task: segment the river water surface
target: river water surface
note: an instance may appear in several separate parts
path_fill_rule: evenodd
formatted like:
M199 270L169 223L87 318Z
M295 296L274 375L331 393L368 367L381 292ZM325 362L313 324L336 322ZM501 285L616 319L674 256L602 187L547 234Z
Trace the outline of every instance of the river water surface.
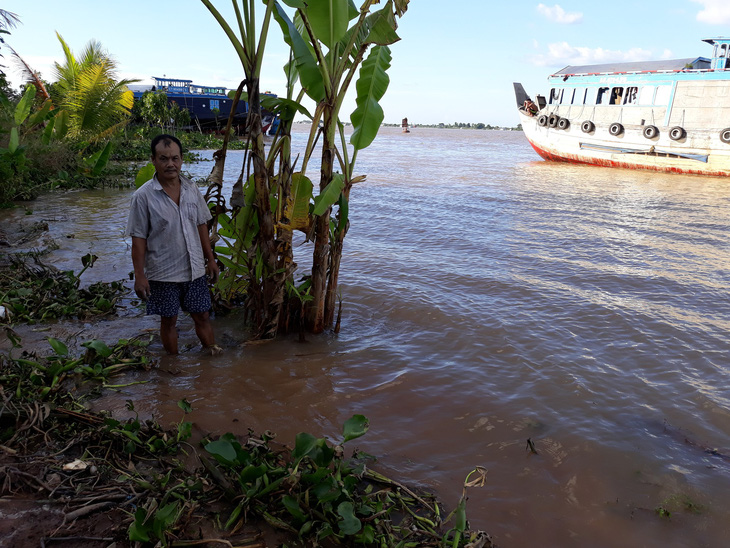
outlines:
M146 376L147 384L126 388L121 396L168 425L181 419L175 402L184 397L195 407L191 417L199 429L216 433L272 430L288 445L301 430L338 440L342 423L356 412L366 415L372 424L367 435L351 444L377 456L384 473L435 492L450 509L457 503L465 476L476 465L488 468L487 486L470 489L467 511L472 527L488 531L502 548L534 546L565 547L727 547L730 530L730 180L649 173L541 162L520 132L417 129L408 134L386 127L370 148L361 152L356 172L369 178L353 189L341 277L343 314L341 334L284 338L272 344L242 345L247 336L234 318L216 318L214 326L226 353L215 360L190 350ZM110 190L47 196L30 205L36 214L50 221L51 234L62 247L51 255L56 265L79 270L78 256L90 251L101 257L86 281L123 279L131 269L129 243L123 235L130 192ZM125 321L78 325L77 338L101 332L107 341L157 326L154 318L142 318L129 293ZM226 173L229 185L238 174L243 153L231 152ZM181 344L196 342L190 321L181 321ZM195 176L208 175L211 162L185 166ZM303 143L305 127L297 126L296 142ZM672 512L669 518L658 515L660 506ZM538 454L526 449L529 437Z

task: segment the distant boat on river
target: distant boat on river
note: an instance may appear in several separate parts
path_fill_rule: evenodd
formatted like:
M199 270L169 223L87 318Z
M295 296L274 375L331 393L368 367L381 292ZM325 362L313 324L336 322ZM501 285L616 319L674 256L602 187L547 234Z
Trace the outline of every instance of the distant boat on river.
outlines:
M169 104L177 104L180 108L188 110L192 123L191 127L183 129L200 129L204 131L214 131L225 126L233 105L233 101L225 87L196 85L190 80L162 77L153 77L155 84L151 86L130 86L136 100L140 100L144 93L150 91L166 94ZM248 110L248 105L246 101L240 100L237 106L233 122L233 126L240 135L244 133ZM279 121L271 113L264 111L262 124L264 133L275 134ZM267 93L261 93L261 97L276 97L276 94Z
M705 175L730 176L730 38L714 38L703 40L713 46L712 60L702 57L685 59L578 66L569 66L549 76L549 89L546 95L538 94L533 101L520 83L514 83L520 121L525 135L538 154L547 160L626 168Z

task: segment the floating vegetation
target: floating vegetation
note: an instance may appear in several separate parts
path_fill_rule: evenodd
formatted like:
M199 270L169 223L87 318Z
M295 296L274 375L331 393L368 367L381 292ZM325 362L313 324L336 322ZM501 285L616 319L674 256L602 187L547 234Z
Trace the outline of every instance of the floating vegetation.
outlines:
M146 351L149 342L138 339L123 339L110 348L103 341L93 340L83 343L82 347L86 349L81 357L73 357L64 343L54 338L48 338L49 344L55 353L41 358L34 352L23 351L19 358L5 357L0 368L0 380L5 387L15 386L14 402L34 402L54 400L57 396L62 399L66 398L71 387L64 387L64 382L69 381L75 389L86 380L101 383L101 387L107 386L111 377L132 369L148 370L153 365Z
M126 289L122 281L108 283L99 282L80 289L80 277L97 259L96 255L88 254L81 258L83 268L78 275L71 271L60 271L54 267L43 264L36 253L26 256L10 255L10 265L0 272L0 306L4 307L0 318L0 322L11 323L33 323L72 317L84 319L114 312L118 298Z
M686 512L692 514L701 514L705 511L705 507L687 494L678 493L670 496L663 500L660 505L655 508L655 511L659 516L669 518L672 513Z
M213 459L200 455L201 460L228 500L236 504L225 524L226 529L235 530L241 526L246 516L255 515L263 517L268 523L316 546L320 543L415 547L444 546L492 546L485 533L469 533L466 523L466 495L455 511L444 518L438 502L432 495L417 492L369 468L367 464L373 457L356 451L350 459L345 457L345 443L364 435L368 428L368 421L363 415L355 415L344 424L341 442L332 446L327 440L304 433L298 434L292 451L274 451L269 445L271 435L255 437L252 432L243 444L230 433L213 441L204 441L205 450Z
M144 342L123 340L110 347L101 341L83 342L84 353L74 357L63 342L49 338L52 354L42 358L25 352L21 358L0 357L0 496L31 495L64 509L58 524L49 524L44 540L69 539L104 522L104 539L122 545L137 542L161 546L184 546L209 544L261 546L262 530L278 531L289 539L283 546L349 546L485 548L493 546L488 534L469 531L466 516L466 488L484 485L487 471L478 468L468 475L458 507L447 515L434 497L386 477L370 468L374 457L358 451L346 458L345 445L368 432L368 419L359 414L346 421L339 444L301 432L292 449L275 443L273 433L239 437L229 433L215 439L207 437L196 443L191 440L193 424L185 419L193 409L185 399L177 403L182 413L179 423L166 429L153 420L141 420L130 400L126 404L133 417L122 421L105 413L91 413L78 396L81 383L108 385L110 377L130 368L148 368L151 364Z

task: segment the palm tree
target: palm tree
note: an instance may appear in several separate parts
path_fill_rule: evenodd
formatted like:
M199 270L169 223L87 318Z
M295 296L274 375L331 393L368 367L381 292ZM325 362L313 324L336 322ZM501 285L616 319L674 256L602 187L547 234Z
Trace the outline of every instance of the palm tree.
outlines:
M19 21L19 19L17 15L6 10L0 9L0 44L4 44L3 34L10 34L9 29L15 27ZM6 76L3 70L4 66L0 63L0 93L3 93L7 85ZM0 52L0 60L4 57Z
M67 111L69 115L69 136L75 137L98 138L112 131L119 125L127 122L133 103L133 94L126 85L139 81L130 79L118 80L116 73L116 63L103 49L99 42L92 40L86 46L81 56L77 59L59 33L56 34L64 50L65 64L54 63L56 81L52 87L51 94L56 107Z

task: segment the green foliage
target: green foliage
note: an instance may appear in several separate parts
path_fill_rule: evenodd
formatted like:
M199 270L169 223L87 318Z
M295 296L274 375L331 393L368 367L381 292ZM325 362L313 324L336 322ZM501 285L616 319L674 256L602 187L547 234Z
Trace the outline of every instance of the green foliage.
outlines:
M65 59L64 64L55 63L55 73L57 81L50 91L55 104L61 109L68 112L69 137L97 138L128 119L133 103L133 94L126 86L138 80L117 80L115 61L103 50L100 42L90 41L79 58L75 56L58 32L58 39L62 46Z
M344 180L341 174L335 172L329 184L323 189L319 195L314 198L314 205L313 215L320 216L324 214L332 205L338 202L345 184Z
M84 288L80 288L80 275L93 264L94 256L88 255L82 258L83 268L77 276L72 270L63 272L43 265L36 256L33 263L18 256L11 256L11 267L0 272L0 302L9 313L9 322L33 323L68 317L87 318L112 312L120 295L125 289L122 281L107 283L99 282Z
M4 35L8 35L11 33L7 29L15 27L19 21L19 19L17 15L9 11L0 8L0 45L5 43ZM5 98L10 95L10 91L6 77L6 76L3 70L5 67L0 63L0 97ZM0 52L0 59L4 59L4 55Z
M344 457L344 443L358 438L368 431L368 419L361 415L355 415L344 424L341 444L332 447L326 440L307 433L298 434L289 458L270 449L268 436L242 443L230 433L203 444L213 461L206 464L222 484L230 486L229 499L240 501L226 523L226 528L237 528L243 516L261 516L271 525L296 535L308 546L327 542L346 545L359 544L370 546L436 546L442 536L440 529L442 525L438 504L427 495L421 496L379 474L368 469L363 454L356 454L350 460ZM449 539L449 546L464 546L473 539L467 532L464 505L455 526L461 533L455 545Z
M304 114L307 118L311 119L312 117L308 110L301 104L293 100L279 97L263 97L260 104L272 114L278 116L282 122L291 122L297 113Z
M389 78L386 71L390 66L391 58L390 49L386 46L376 46L371 51L367 59L363 62L360 72L360 76L356 84L357 94L356 102L357 106L351 117L354 130L351 137L350 142L356 150L365 148L370 145L376 136L384 117L384 113L379 103L389 84Z
M163 546L167 546L166 533L177 520L181 510L178 502L171 502L163 507L150 512L140 506L134 514L134 521L131 525L129 531L129 540L135 542L148 542L154 539L161 541Z
M676 514L682 512L693 514L701 514L705 511L705 507L687 494L680 493L676 493L663 500L654 510L660 518L670 519L673 513Z
M158 431L158 427L153 423L141 421L132 401L127 400L127 409L135 413L135 418L124 421L108 418L104 422L106 431L110 433L121 437L124 441L124 452L129 455L156 456L168 454L176 454L179 449L179 444L188 440L192 433L192 423L183 419L177 423L174 435L162 434ZM177 403L186 415L193 409L186 400L182 400Z
M112 142L107 142L104 148L91 155L90 157L83 159L86 168L85 171L87 175L94 177L99 177L106 167L110 157L112 149Z
M28 86L25 92L15 109L14 119L16 126L20 126L28 116L32 107L36 92L36 88L33 86Z
M133 110L134 115L139 118L142 122L148 125L161 128L167 132L174 128L182 128L190 125L191 120L189 111L186 109L182 109L176 104L170 104L166 93L155 91L147 91L142 96L140 100L135 102Z
M155 166L150 162L140 169L137 174L135 180L135 188L138 188L151 179L152 179L155 173Z
M311 225L310 204L313 197L313 184L311 180L299 172L292 174L290 199L287 205L285 215L289 220L291 230L301 230L306 233Z
M68 398L62 386L73 379L75 386L85 382L106 383L114 376L131 369L148 369L151 364L146 354L147 343L136 340L120 340L111 348L101 341L93 340L82 344L86 351L78 356L72 356L67 344L49 336L48 342L52 350L51 354L42 356L24 351L19 358L9 358L3 361L0 373L4 384L15 387L15 398L17 402L51 401L61 404Z
M341 40L347 31L350 18L349 4L348 0L331 0L326 2L322 1L318 2L309 2L304 10L309 21L314 35L329 49L330 49Z
M285 42L292 48L295 66L301 84L309 97L317 102L323 99L325 95L324 82L317 63L314 53L285 11L276 1L274 7L274 16L281 28Z
M35 86L28 86L24 94L17 104L6 103L0 106L0 133L8 132L7 148L0 148L0 205L16 200L35 198L41 191L55 188L92 187L108 180L108 178L101 179L102 175L108 176L112 147L109 143L81 143L63 139L68 133L69 113L64 110L51 110L52 103L48 99L36 107L32 99L36 96Z

